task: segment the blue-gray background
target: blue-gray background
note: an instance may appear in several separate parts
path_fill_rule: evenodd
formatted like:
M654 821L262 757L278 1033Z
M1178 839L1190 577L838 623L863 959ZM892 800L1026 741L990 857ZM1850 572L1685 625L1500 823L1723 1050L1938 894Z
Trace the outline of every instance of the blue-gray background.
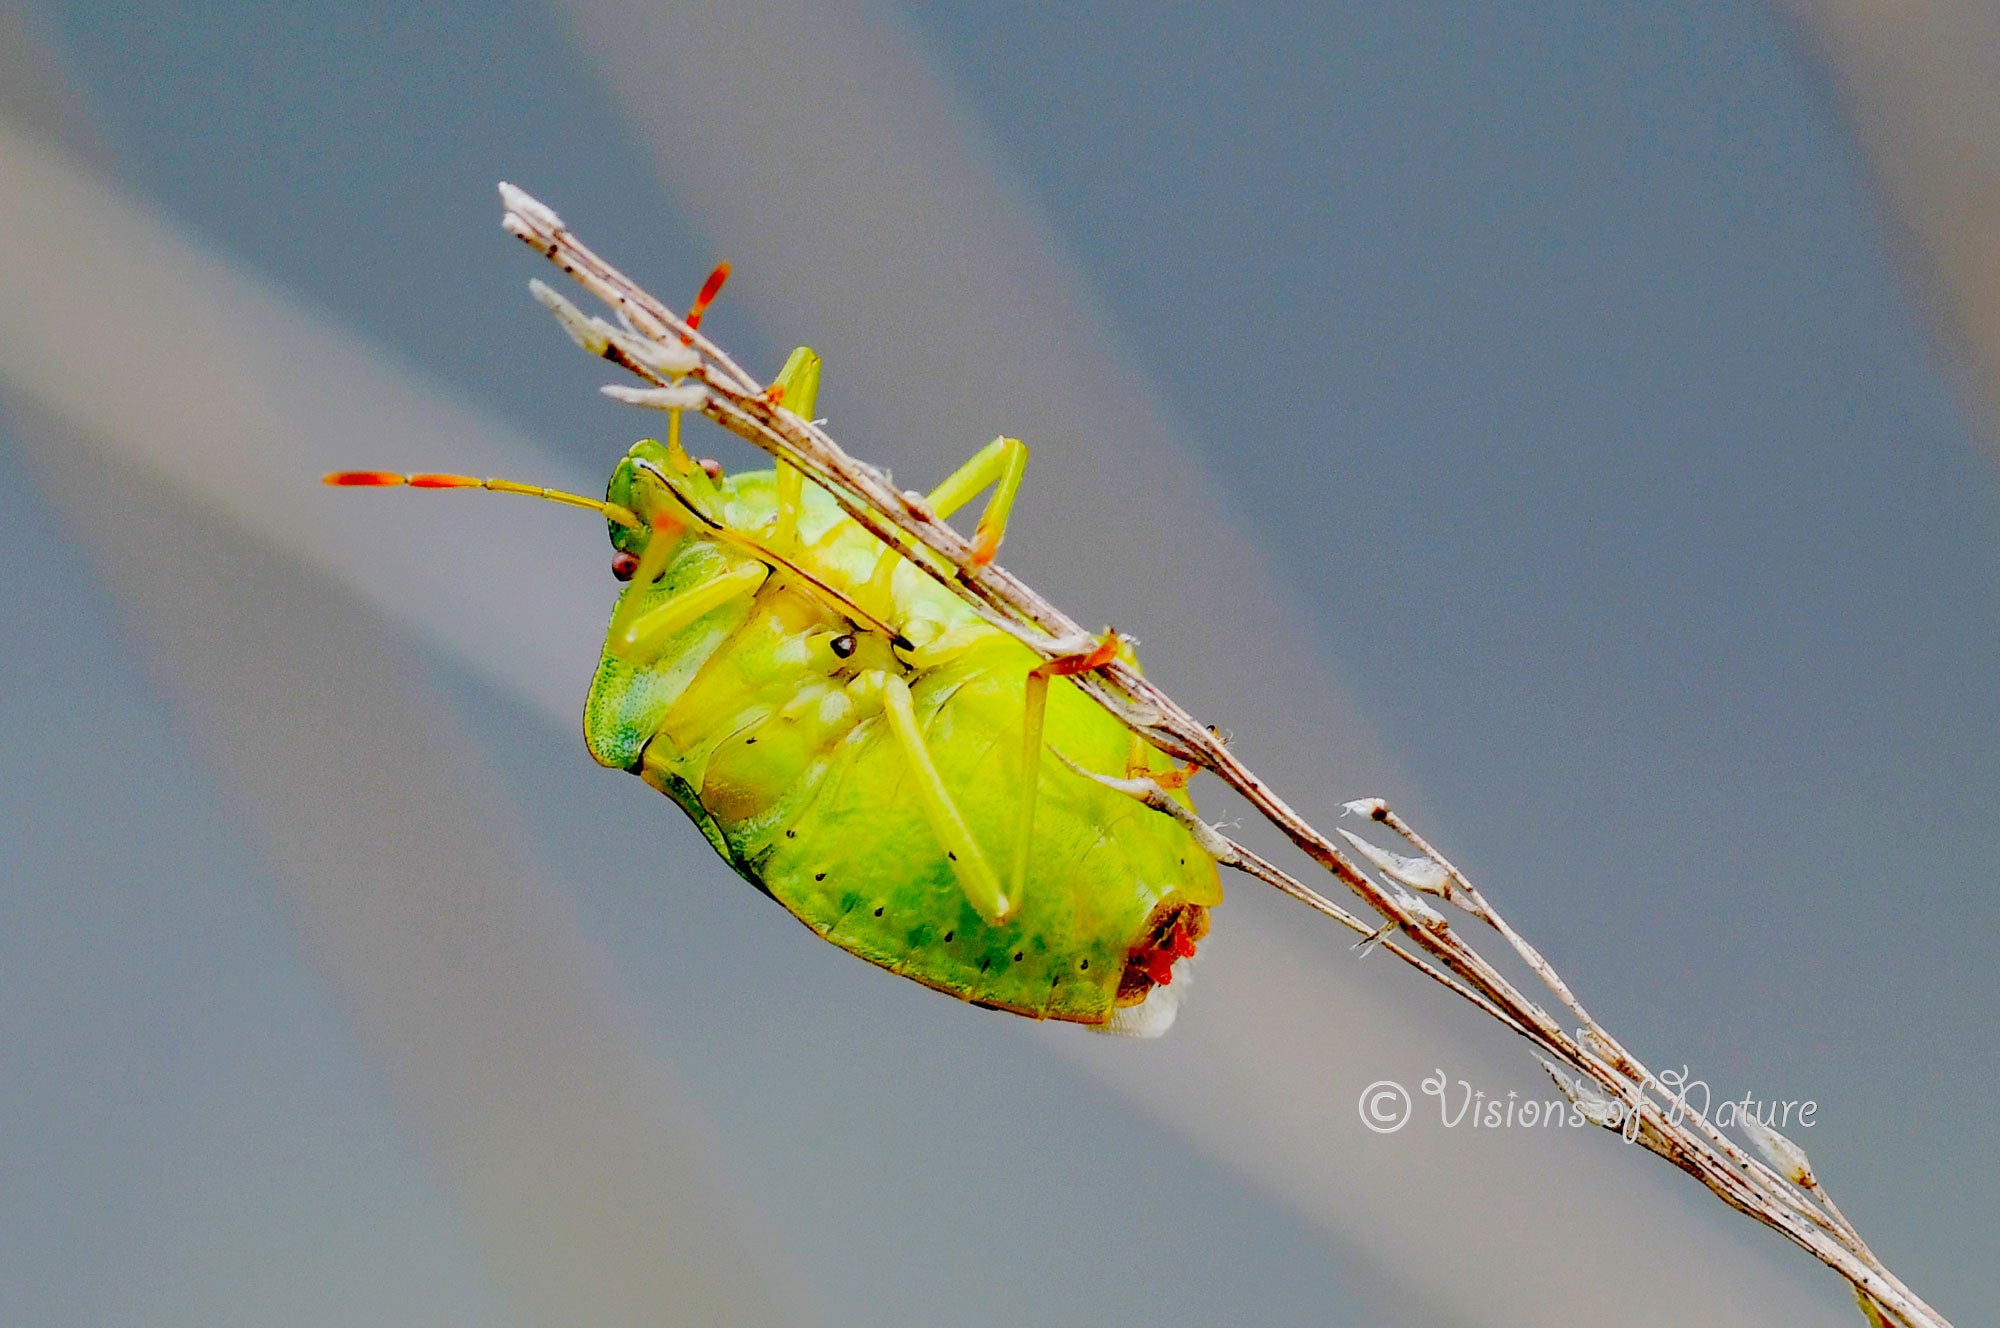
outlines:
M1781 18L1758 6L1463 6L918 6L903 17L1061 242L1125 356L1160 394L1294 611L1290 629L1338 675L1396 763L1335 792L1399 794L1642 1055L1694 1065L1719 1087L1819 1101L1812 1156L1893 1268L1966 1320L2000 1297L1994 1253L2000 824L2000 511L1993 468L1888 257L1882 217L1834 101ZM333 1322L508 1321L449 1203L411 1174L380 1090L274 900L191 720L178 713L80 546L11 448L0 448L0 729L6 748L0 982L6 1109L0 1295L9 1322L141 1322L149 1304L260 1316L359 1295ZM519 179L671 296L729 251L657 172L557 13L540 6L42 3L37 7L100 161L161 212L295 296L596 472L634 426L600 403L518 294L529 264L492 226L494 179ZM719 872L665 896L610 845L659 808L590 768L573 738L436 655L470 730L502 770L552 861L583 861L576 906L759 1194L807 1183L825 1222L903 1205L889 1290L799 1253L824 1312L839 1321L1315 1322L1393 1318L1379 1276L1029 1044L1000 1045L993 1073L1047 1081L1047 1116L994 1118L975 1086L891 1108L868 1085L901 1072L897 1046L869 1039L791 1049L852 1092L815 1105L906 1150L908 1174L887 1176L794 1137L760 1152L741 1141L797 1128L734 1063L735 1012L702 970L648 962L666 932L788 936ZM956 1130L970 1121L1017 1161L1008 1192L951 1194ZM753 320L724 303L712 326L751 365L818 331ZM1128 1157L1122 1192L1080 1199L1061 1180L1078 1155ZM789 1001L820 1002L818 958L761 976ZM993 429L898 442L945 465ZM1107 1261L1135 1213L1180 1214ZM959 1010L922 1001L912 1019L949 1030ZM308 1263L325 1285L280 1285ZM836 361L826 412L844 413Z

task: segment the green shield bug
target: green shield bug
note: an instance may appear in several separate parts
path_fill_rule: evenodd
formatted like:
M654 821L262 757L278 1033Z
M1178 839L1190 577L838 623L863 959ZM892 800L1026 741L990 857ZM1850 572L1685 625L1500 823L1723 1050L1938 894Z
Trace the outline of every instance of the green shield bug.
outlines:
M737 872L825 939L879 966L981 1006L1146 1037L1172 1025L1190 959L1222 894L1215 864L1180 823L1069 768L1152 777L1185 803L1185 773L1065 680L1130 651L1113 633L1092 653L1045 662L911 564L911 551L884 544L789 464L730 474L685 452L673 410L667 442L639 441L615 467L604 502L510 481L369 471L332 473L327 484L483 489L542 497L601 512L609 522L614 575L628 583L613 612L584 713L584 740L596 761L637 775L678 803ZM997 551L1028 455L1020 440L997 438L928 495L942 517L992 487L973 542L982 560ZM810 419L819 379L820 358L801 347L772 387L785 406ZM711 278L688 319L693 324L727 270Z

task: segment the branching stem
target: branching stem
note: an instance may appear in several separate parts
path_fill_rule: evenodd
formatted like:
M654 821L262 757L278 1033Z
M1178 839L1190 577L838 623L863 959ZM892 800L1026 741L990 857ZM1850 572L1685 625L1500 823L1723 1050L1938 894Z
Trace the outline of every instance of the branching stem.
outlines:
M1690 1108L1596 1021L1545 957L1516 931L1464 874L1379 798L1347 804L1408 842L1443 880L1416 884L1492 928L1580 1026L1572 1034L1520 990L1441 914L1404 889L1395 871L1372 877L1241 762L1217 734L1122 660L1073 680L1134 731L1168 754L1212 772L1384 922L1375 926L1195 816L1148 778L1118 779L1079 771L1182 821L1218 862L1258 879L1366 938L1401 933L1381 946L1530 1042L1541 1055L1580 1079L1563 1087L1578 1101L1620 1110L1603 1122L1695 1178L1725 1203L1783 1235L1845 1278L1882 1321L1911 1328L1951 1328L1947 1321L1886 1268L1808 1170L1789 1180L1730 1140L1707 1116ZM985 620L1048 659L1078 654L1093 647L1097 637L998 564L978 560L973 546L915 495L896 490L883 473L847 454L820 426L786 409L707 337L582 244L547 206L504 184L504 228L546 256L618 314L638 346L588 340L587 347L656 387L696 384L699 410L731 432L797 468L827 491L853 519L888 545L929 551L909 561L959 596ZM690 347L700 360L683 378L672 380L660 369Z

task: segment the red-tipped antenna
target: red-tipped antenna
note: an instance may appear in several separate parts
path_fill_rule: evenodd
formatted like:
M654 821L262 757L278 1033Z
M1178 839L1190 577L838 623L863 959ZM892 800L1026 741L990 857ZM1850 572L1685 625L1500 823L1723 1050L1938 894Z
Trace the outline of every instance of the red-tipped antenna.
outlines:
M345 487L392 487L406 483L408 477L398 473L381 471L347 471L330 473L324 476L322 482L330 486Z
M722 261L714 268L704 282L690 308L685 320L690 329L698 329L707 310L719 293L728 279L732 271L730 262ZM691 339L683 337L684 345Z
M642 524L631 511L621 506L541 486L530 485L510 480L441 473L404 474L384 471L361 470L332 472L322 476L322 483L334 487L394 487L404 485L421 489L477 489L535 497L597 512L608 520L637 529Z

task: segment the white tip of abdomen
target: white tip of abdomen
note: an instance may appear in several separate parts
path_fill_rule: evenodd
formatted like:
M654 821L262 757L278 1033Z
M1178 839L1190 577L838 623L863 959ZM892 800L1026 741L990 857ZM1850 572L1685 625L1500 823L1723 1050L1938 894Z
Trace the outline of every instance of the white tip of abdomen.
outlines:
M1173 1026L1189 986L1192 960L1184 957L1173 965L1171 983L1151 988L1140 1003L1116 1009L1108 1023L1091 1026L1091 1031L1108 1035L1147 1039L1160 1037Z

